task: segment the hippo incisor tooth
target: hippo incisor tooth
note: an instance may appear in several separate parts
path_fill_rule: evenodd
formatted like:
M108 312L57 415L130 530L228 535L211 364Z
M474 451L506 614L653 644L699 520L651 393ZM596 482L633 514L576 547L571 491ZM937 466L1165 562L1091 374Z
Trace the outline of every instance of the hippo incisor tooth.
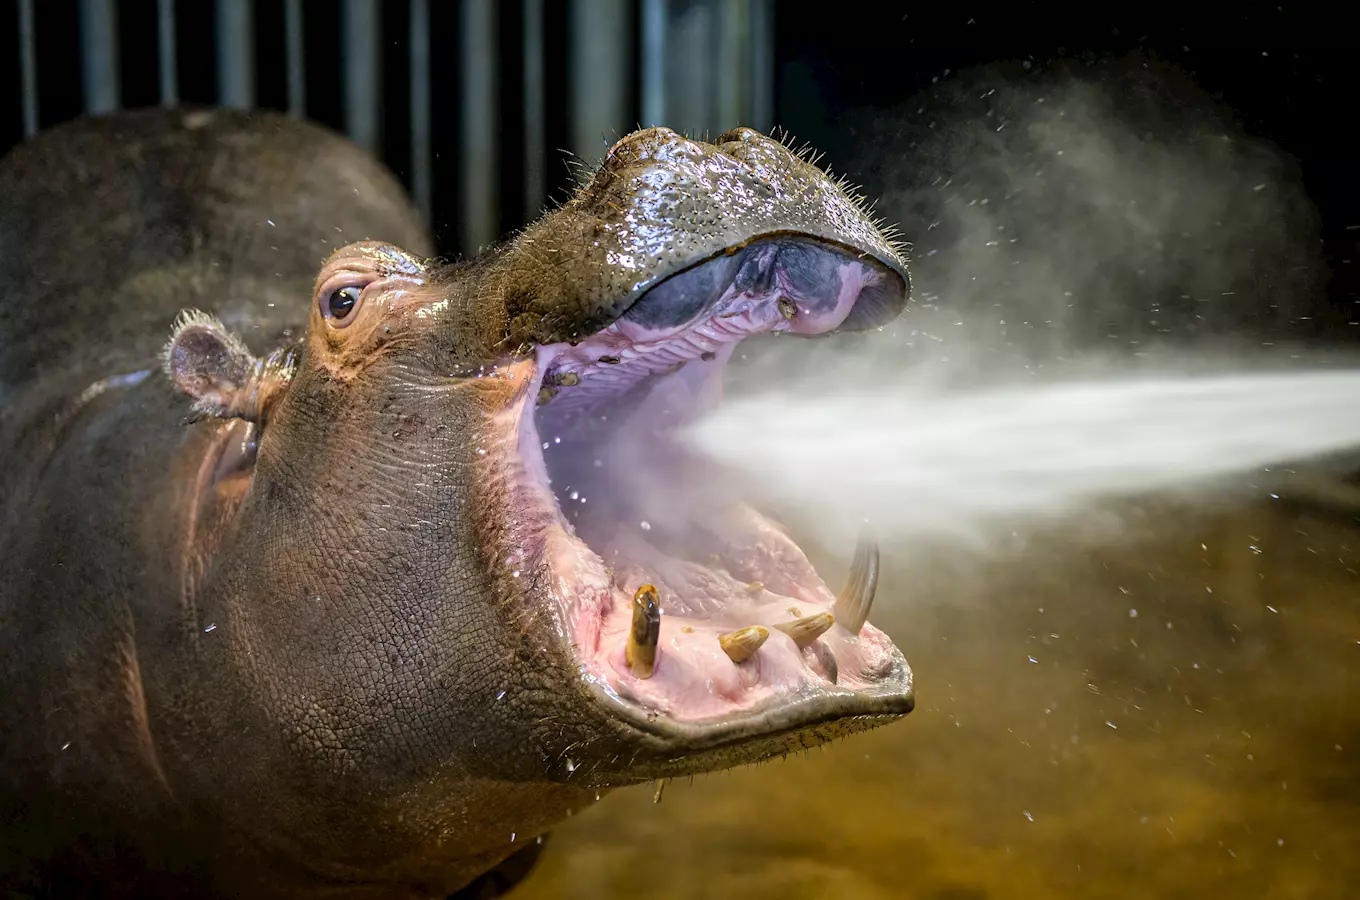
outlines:
M644 584L635 593L633 600L632 619L625 653L627 665L634 676L640 679L650 678L654 672L661 618L657 588L650 584Z
M722 649L734 663L739 664L750 658L763 644L767 640L769 633L768 629L762 626L756 625L742 628L725 634L719 635L718 640Z
M818 614L798 619L792 622L774 624L774 627L788 634L800 649L810 645L831 628L835 621L835 616L829 612L824 612Z
M869 537L861 536L858 541L849 576L833 607L837 620L853 634L858 634L867 620L876 592L879 564L879 549L877 543Z

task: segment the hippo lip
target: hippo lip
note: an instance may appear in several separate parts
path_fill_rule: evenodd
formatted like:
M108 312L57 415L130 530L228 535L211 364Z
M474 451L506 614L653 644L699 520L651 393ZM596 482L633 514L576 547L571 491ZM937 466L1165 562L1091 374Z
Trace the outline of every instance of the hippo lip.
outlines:
M775 233L759 237L685 269L647 290L614 323L583 340L538 346L511 419L518 442L514 547L506 562L513 578L534 577L533 594L546 596L561 637L571 646L585 682L623 722L661 742L682 744L688 753L858 717L865 723L908 713L913 705L911 669L887 635L867 622L854 634L840 621L809 637L789 626L833 611L837 598L784 529L739 499L734 485L709 463L688 453L676 432L720 400L723 370L740 340L769 331L810 337L891 318L905 301L905 280L898 268L815 235ZM647 661L636 659L635 605L653 586L661 620ZM718 637L755 625L767 634L747 659L726 651Z

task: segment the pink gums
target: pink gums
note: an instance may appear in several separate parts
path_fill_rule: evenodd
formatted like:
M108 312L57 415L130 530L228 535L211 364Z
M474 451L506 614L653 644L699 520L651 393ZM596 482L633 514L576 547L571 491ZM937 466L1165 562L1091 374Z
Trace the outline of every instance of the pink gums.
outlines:
M591 545L580 537L555 497L543 451L561 438L541 435L533 411L547 372L560 384L568 372L579 379L562 392L566 411L593 409L649 375L659 380L649 404L675 405L691 414L718 400L720 378L660 372L706 357L711 370L718 372L742 337L767 331L824 332L842 323L873 273L861 263L846 261L837 298L819 311L800 306L790 320L778 306L779 288L761 297L728 290L705 318L683 327L656 333L622 320L579 344L540 346L534 361L513 364L509 377L524 380L521 397L500 415L493 427L496 463L512 460L504 470L512 505L504 559L516 577L535 578L528 595L548 603L561 636L573 645L583 675L620 697L679 721L693 722L718 719L781 698L852 691L871 686L891 670L895 649L885 634L867 623L857 636L836 623L815 645L801 650L774 625L832 610L835 598L796 543L777 526L747 506L737 506L710 524L724 543L712 566L665 554L652 543L636 521L619 521L612 533L593 526ZM650 582L661 595L662 619L655 669L649 678L637 678L624 661L634 590ZM749 625L763 625L771 631L768 640L748 661L733 664L720 647L718 635ZM827 650L835 657L834 675L825 662ZM562 415L568 426L584 416Z

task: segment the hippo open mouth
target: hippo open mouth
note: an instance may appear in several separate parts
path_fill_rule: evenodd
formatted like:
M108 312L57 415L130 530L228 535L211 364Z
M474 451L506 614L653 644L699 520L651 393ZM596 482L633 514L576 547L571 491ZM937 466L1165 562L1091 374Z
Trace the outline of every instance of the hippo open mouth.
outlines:
M847 187L785 144L740 127L703 143L659 127L622 137L567 201L473 259L443 260L396 178L336 134L292 118L246 111L150 109L68 123L0 159L0 244L20 265L1 270L0 363L4 580L0 580L0 808L0 895L315 898L496 896L533 866L541 837L609 788L750 764L884 724L912 710L912 673L888 637L865 622L877 583L877 550L862 542L846 589L833 594L785 531L749 506L732 476L686 448L684 429L720 400L723 371L741 339L768 332L807 336L882 326L904 310L910 281L901 248ZM318 251L348 236L316 269Z
M539 345L521 402L511 410L522 466L514 512L537 536L523 545L530 559L509 558L515 577L537 577L560 609L559 627L573 647L583 675L631 721L647 730L715 743L834 717L902 715L912 708L911 671L888 637L865 621L877 586L878 550L861 540L846 588L833 593L786 530L741 501L738 490L707 462L686 451L678 432L721 400L723 371L740 340L769 331L814 337L847 326L868 328L899 313L906 293L903 275L881 260L818 237L784 232L762 236L692 265L644 291L617 321L583 340Z

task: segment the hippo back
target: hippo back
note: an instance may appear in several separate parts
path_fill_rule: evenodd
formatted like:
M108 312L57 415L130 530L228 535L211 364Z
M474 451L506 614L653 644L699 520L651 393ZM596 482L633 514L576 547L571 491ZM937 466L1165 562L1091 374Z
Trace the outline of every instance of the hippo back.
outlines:
M192 109L149 109L78 121L54 129L16 148L0 162L0 336L0 395L38 379L78 383L152 367L179 310L197 306L215 315L256 349L306 321L307 303L318 266L334 248L362 238L388 240L429 254L432 241L400 185L386 169L350 142L320 127L272 113Z

